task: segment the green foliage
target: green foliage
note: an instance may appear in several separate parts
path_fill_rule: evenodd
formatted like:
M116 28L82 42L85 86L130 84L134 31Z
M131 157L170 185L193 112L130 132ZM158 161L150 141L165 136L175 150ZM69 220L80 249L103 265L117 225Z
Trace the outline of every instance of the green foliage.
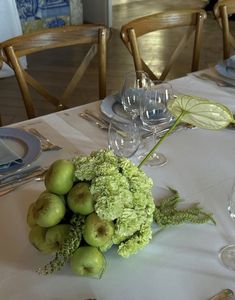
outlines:
M169 226L176 225L184 223L189 223L200 224L210 222L215 223L214 218L213 220L212 215L205 212L195 204L191 207L186 209L177 210L176 206L181 200L177 191L170 189L173 195L169 197L162 200L160 204L156 206L154 213L154 219L158 226L161 228Z
M41 274L46 275L51 274L61 269L68 261L70 257L78 248L80 244L82 237L82 226L84 222L84 217L80 215L74 215L71 219L70 224L72 225L68 235L63 244L60 250L57 251L53 260L43 267L38 269L38 273Z

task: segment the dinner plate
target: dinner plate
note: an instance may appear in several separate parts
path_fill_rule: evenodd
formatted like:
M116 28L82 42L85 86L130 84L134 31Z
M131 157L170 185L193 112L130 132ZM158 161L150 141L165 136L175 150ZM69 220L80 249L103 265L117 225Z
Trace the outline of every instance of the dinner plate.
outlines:
M18 165L16 164L9 167L9 168L0 170L0 174L1 174L16 170L25 166L32 163L32 162L38 158L41 152L41 147L39 139L29 133L17 128L11 128L4 127L0 128L0 139L1 137L10 149L14 149L14 152L23 160L22 164Z
M235 68L231 67L227 61L226 59L225 61L223 61L219 63L215 66L216 71L221 75L227 78L232 79L234 80L235 78Z
M124 110L121 103L120 98L120 94L116 94L114 95L110 95L103 99L100 106L101 111L104 115L110 119L112 118L116 120L121 122L126 120L127 119L131 118L130 117Z
M130 115L126 112L124 110L121 103L120 98L120 94L116 94L114 95L110 95L105 98L101 101L100 108L101 112L107 117L110 119L112 118L120 122L125 122L125 120L130 119ZM144 131L151 131L151 129L150 128L143 125L141 120L140 117L137 117L137 121L139 124L140 128ZM168 125L174 122L174 118L173 117L169 124L168 123L164 123L159 125L159 128L163 129L170 126Z
M120 100L120 94L114 94L116 95L111 95L102 100L100 107L101 112L107 117L110 119L112 118L117 121L120 122L124 122L132 117L124 110ZM143 125L141 120L139 116L135 119L135 120L137 124L141 129L143 132L148 131L148 132L151 131L150 128L147 127Z

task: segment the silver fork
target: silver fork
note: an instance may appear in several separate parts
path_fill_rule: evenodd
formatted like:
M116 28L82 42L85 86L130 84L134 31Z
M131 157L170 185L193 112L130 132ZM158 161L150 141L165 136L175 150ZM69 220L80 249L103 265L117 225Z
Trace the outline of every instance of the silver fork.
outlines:
M37 137L38 137L41 143L42 152L43 151L58 150L63 149L60 146L56 145L53 143L47 138L40 133L37 129L33 128L29 128L26 130L30 133L31 133Z

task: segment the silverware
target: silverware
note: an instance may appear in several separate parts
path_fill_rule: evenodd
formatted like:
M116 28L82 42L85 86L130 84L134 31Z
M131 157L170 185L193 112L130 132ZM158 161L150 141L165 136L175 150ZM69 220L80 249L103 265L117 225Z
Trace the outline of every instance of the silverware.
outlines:
M27 128L26 131L27 131L37 137L38 137L41 143L42 152L43 151L59 150L62 149L60 146L56 145L53 143L47 138L40 133L37 129L33 128Z
M20 172L15 172L4 176L4 175L0 177L0 186L6 183L12 182L13 181L22 179L32 174L41 170L42 170L41 166L37 165L38 166L33 167L23 170Z
M96 121L104 125L105 126L109 127L109 122L103 118L101 117L99 117L90 111L89 110L85 110L84 113L85 114L90 117L94 119Z
M8 184L8 186L6 186L2 189L0 189L0 197L5 195L15 190L19 187L24 185L34 180L37 181L43 181L45 176L46 170L45 170L36 176L30 177L32 178L25 179L21 182L17 182L12 184Z
M80 113L80 116L90 122L94 124L99 128L104 130L108 130L109 125L108 121L98 117L89 111L87 110L86 110L82 113ZM174 132L183 129L195 128L191 125L186 123L181 123L183 124L179 124L175 129ZM157 138L159 138L167 131L168 131L171 126L170 124L167 128L164 128L157 133ZM141 137L143 139L150 137L153 133L151 132L146 132L148 133L144 133Z
M86 120L92 123L93 124L94 124L99 128L103 130L108 130L108 125L106 125L102 122L97 120L89 115L85 113L80 113L80 117L81 117Z
M198 74L192 74L196 77L203 80L208 80L213 82L219 86L222 87L228 87L235 88L235 84L230 83L224 80L212 75L205 73L200 73Z
M234 294L232 290L230 289L224 289L218 293L207 300L220 300L231 299L229 298L233 297Z
M21 176L7 178L7 180L3 180L0 185L0 190L2 190L9 187L9 186L26 181L29 179L34 178L43 174L44 174L47 169L48 168L43 168L39 167L41 168L34 170L35 171L25 173Z

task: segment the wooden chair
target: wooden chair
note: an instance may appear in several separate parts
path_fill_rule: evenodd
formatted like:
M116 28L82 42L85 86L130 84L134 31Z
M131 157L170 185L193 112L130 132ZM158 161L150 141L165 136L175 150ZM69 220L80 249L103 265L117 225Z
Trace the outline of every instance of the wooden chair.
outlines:
M235 49L235 39L233 35L231 33L229 23L229 15L234 14L235 12L235 1L233 0L219 0L215 5L213 9L215 17L218 22L219 25L222 30L223 38L223 55L224 59L226 59L230 57L230 53L231 47Z
M102 99L106 96L106 73L107 41L109 35L109 31L105 26L99 25L86 24L86 25L69 26L57 28L47 29L40 31L19 36L0 43L0 49L2 49L2 59L12 67L15 73L21 92L28 118L33 118L36 116L30 86L48 101L54 105L59 110L66 108L68 100L74 91L79 81L85 72L89 64L98 51L99 63L99 98ZM64 93L59 97L53 95L38 81L29 74L28 70L23 69L18 58L34 53L46 50L77 45L84 45L86 44L91 45L83 60L65 89Z
M192 63L191 71L196 71L199 67L199 62L201 43L203 23L207 16L205 11L201 9L192 9L188 10L179 10L162 12L138 18L122 26L120 35L122 40L133 57L135 69L139 71L144 71L149 74L150 78L153 80L164 80L169 72L172 66L187 43L194 31L195 33ZM156 76L141 57L139 43L139 38L149 33L165 29L181 28L184 29L185 33L173 52L160 76Z

